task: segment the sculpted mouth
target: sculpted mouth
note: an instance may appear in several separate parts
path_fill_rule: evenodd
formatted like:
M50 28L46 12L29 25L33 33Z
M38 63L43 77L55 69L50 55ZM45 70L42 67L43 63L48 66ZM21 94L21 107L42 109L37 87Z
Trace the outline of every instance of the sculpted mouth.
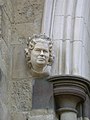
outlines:
M39 58L38 60L40 61L44 61L46 59Z
M39 61L44 61L46 59L44 58L38 58Z

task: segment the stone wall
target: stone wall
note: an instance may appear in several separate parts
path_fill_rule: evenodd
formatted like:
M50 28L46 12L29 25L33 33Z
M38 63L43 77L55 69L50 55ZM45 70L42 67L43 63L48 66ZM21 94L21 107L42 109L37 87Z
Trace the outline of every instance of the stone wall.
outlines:
M11 34L11 24L12 20L11 9L12 11L10 1L8 0L8 5L6 0L2 0L4 1L0 1L0 67L1 75L0 79L1 77L0 82L0 119L3 120L8 120L10 119L8 105L8 85L10 78L10 66L11 62L10 64L11 60L10 48Z
M40 33L41 30L43 32L41 33L46 33L48 35L53 39L54 43L54 48L58 49L54 49L55 57L56 55L54 66L53 64L52 71L53 75L65 74L69 74L80 75L85 77L89 79L90 77L90 48L89 50L90 42L90 21L89 23L90 15L90 6L89 8L90 1L88 0L77 0L77 2L74 0L68 0L67 4L67 0L5 0L0 0L0 69L1 73L0 86L0 119L3 120L30 120L41 119L45 120L47 119L52 120L56 119L54 114L52 110L32 110L32 78L30 74L29 70L26 64L24 52L24 48L26 47L27 39L31 35ZM43 14L44 12L44 16L43 18ZM44 4L45 1L47 2ZM45 5L45 9L44 8Z
M50 119L50 120L55 117L54 116L53 113L47 110L39 110L39 112L31 110L32 106L32 78L30 75L29 69L28 68L26 64L24 50L26 46L27 40L28 37L34 35L32 34L36 34L40 33L41 29L42 19L43 14L44 0L37 0L39 1L33 0L2 0L4 1L0 1L1 6L0 7L0 63L1 75L2 79L0 81L0 119L3 120L28 120L33 120L35 119L35 115L37 116L36 119L38 118L42 119L42 118L46 120L46 119Z

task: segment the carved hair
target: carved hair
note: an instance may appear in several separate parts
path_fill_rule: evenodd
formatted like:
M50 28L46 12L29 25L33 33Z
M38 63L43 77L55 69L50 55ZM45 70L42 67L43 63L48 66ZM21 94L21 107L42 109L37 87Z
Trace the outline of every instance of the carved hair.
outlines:
M31 52L34 48L35 44L38 42L46 42L49 46L49 56L48 65L52 65L53 61L53 57L54 58L52 54L52 47L53 43L52 43L51 39L44 34L40 34L42 35L35 35L32 37L28 39L27 48L25 50L25 55L28 66L31 68Z

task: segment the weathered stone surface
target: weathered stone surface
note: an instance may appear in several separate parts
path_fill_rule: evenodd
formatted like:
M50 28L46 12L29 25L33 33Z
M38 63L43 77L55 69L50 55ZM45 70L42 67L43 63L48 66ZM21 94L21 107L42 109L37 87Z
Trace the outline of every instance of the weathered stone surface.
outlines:
M18 111L16 110L21 111L30 111L32 105L31 101L32 103L32 86L31 82L33 82L29 79L17 79L15 80L10 82L9 84L10 88L9 87L10 91L9 89L10 99L9 97L10 102L9 103L10 107L10 111Z
M11 49L12 53L12 71L11 75L12 73L12 78L28 78L26 77L30 76L30 72L28 70L25 59L24 46L19 44L17 45L12 45L12 51Z
M26 44L27 38L30 36L32 36L32 34L38 34L40 31L40 25L42 24L38 23L36 24L28 22L29 23L27 23L13 24L12 27L12 36L11 43L14 44L21 44L21 42L22 42ZM20 40L21 38L21 41Z
M13 15L15 24L16 23L18 23L25 22L23 23L28 22L32 22L33 24L33 21L37 21L40 22L41 20L40 19L42 18L42 14L44 2L44 0L37 0L39 1L33 0L13 0L15 1L12 0L12 2L14 10L14 14Z
M29 120L57 120L58 119L56 115L55 116L55 112L51 109L36 109L38 110L34 110L30 111L29 118Z
M27 112L15 112L11 113L11 120L58 120L58 119L55 115L54 113L50 113L50 114L43 112L41 112L41 115L40 112L41 111L43 111L45 110L40 110L36 112L36 114L37 115L31 115L31 113ZM39 114L37 114L38 113L39 111Z
M10 63L10 56L9 49L4 40L5 39L1 39L0 43L1 55L2 58L4 62L5 61L6 68L8 68L9 64L10 65L9 61Z
M8 16L7 15L6 11L3 9L1 15L2 18L0 19L2 20L1 23L3 27L1 29L1 35L7 45L10 45L11 37L11 22Z
M4 74L2 70L1 69L1 74L0 87L0 100L1 98L0 102L3 102L3 104L7 104L9 102L7 101L8 95L7 94L8 90L7 85L8 87L8 79L5 74Z
M0 16L0 36L2 37L2 41L0 38L0 67L3 73L2 78L0 82L0 119L3 120L35 120L37 119L42 120L50 119L55 120L54 115L54 114L49 112L48 110L47 112L40 110L41 112L33 111L33 113L31 113L32 99L32 85L31 81L32 77L30 75L29 70L26 65L24 53L24 49L26 44L26 39L33 34L37 34L40 33L42 21L43 12L44 8L44 3L46 0L0 0L0 9L1 7ZM85 77L90 78L90 21L90 15L89 9L90 1L88 0L87 1L83 0L77 0L77 2L74 0L68 0L68 4L67 5L67 0L47 0L47 1L46 10L48 6L48 11L45 13L47 14L44 22L45 30L44 30L49 36L51 32L52 33L51 35L54 40L55 62L52 68L52 75L63 74L67 73L71 75L74 70L73 66L74 65L77 69L78 70L79 68L80 72L75 71L80 75ZM66 69L70 62L70 72L65 72ZM11 114L11 118L7 118L8 110L10 110ZM68 43L70 43L70 47L71 47L70 51L65 48L68 48ZM83 43L78 44L78 41L80 41ZM27 111L28 112L23 114L23 111ZM30 111L30 114L27 118L27 113L28 113L28 115ZM68 56L71 59L67 59L67 54ZM74 59L73 61L73 65L72 64L72 58ZM83 47L81 51L80 46ZM78 50L74 52L75 48L76 49ZM52 4L53 6L54 4L53 9L52 8ZM3 116L4 114L4 119L1 115ZM87 117L83 119L88 119ZM54 10L53 12L50 10Z
M8 0L1 0L0 1L3 1L4 5L3 3L3 9L6 14L7 14L9 19L12 24L13 21L13 15L12 17L13 12L13 8L11 0L6 1ZM0 2L0 4L1 4L1 3Z
M11 120L27 120L28 116L27 117L27 113L21 112L15 112L11 113Z
M53 114L49 115L51 114L47 115L44 115L32 116L29 117L29 120L55 120L55 118Z
M8 84L7 80L9 79L5 76L6 74L2 73L6 71L2 71L2 69L1 68L0 75L1 76L0 83L0 120L9 120L9 115L7 103L8 103L8 93L7 95L8 91L8 87L7 89Z
M35 35L28 41L27 48L25 48L25 55L27 63L28 67L29 66L31 74L33 75L31 76L38 77L44 77L49 75L49 72L47 70L48 66L51 66L53 62L52 47L53 46L52 42L50 38L43 34L42 35L38 34L40 35Z

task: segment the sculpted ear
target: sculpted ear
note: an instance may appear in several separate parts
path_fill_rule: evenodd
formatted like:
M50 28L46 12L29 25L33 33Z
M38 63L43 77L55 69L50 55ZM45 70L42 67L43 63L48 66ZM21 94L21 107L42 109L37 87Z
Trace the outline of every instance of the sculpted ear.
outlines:
M54 60L54 56L50 56L52 57L49 57L48 64L50 66L53 64Z

